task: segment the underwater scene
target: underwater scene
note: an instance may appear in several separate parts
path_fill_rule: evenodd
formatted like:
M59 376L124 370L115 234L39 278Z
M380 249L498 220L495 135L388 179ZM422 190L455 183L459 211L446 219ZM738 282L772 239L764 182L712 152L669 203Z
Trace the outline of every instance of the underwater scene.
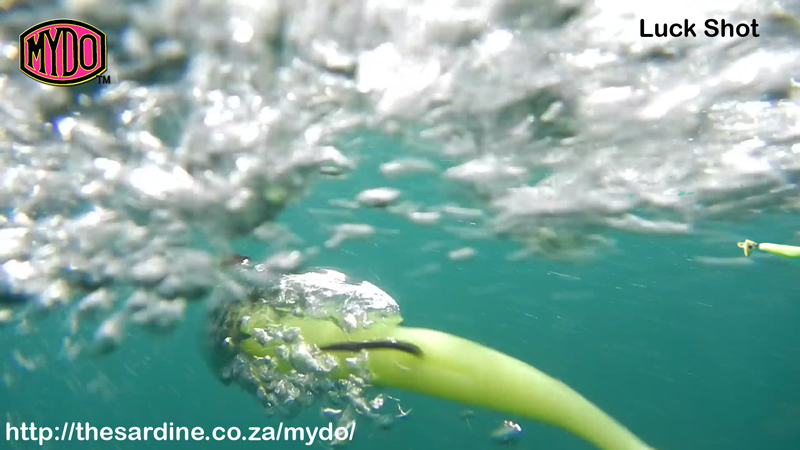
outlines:
M0 0L0 449L326 449L795 450L800 447L800 0L731 0L648 2L625 0Z

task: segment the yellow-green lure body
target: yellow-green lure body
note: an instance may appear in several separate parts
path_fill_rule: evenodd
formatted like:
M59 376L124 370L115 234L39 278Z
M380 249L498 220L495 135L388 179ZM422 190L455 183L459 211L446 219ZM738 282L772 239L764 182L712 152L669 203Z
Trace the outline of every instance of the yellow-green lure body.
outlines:
M750 240L746 240L746 241L738 243L738 247L743 249L746 257L749 257L752 252L757 249L779 256L786 258L800 258L800 247L768 243L763 243L759 244Z
M278 342L262 345L255 337L259 328L275 325L298 329L304 342L327 352L339 361L337 369L328 376L347 379L351 372L344 360L366 351L372 383L378 386L406 389L442 398L497 410L544 422L566 429L603 450L653 450L622 425L568 386L525 363L499 352L471 341L438 331L402 326L400 317L376 318L371 326L346 331L331 321L279 314L272 308L247 308L248 320L239 324L239 331L246 337L241 343L241 350L254 357L269 356L277 362L279 370L288 371L292 367L279 357Z

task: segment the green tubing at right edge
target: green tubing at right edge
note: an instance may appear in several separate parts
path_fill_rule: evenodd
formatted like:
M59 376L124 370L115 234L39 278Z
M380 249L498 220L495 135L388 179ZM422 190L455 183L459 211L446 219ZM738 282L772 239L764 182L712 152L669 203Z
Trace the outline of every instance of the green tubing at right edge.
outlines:
M339 342L389 339L414 344L422 350L422 357L392 349L369 350L368 361L374 385L403 389L521 416L554 425L570 431L603 450L653 450L623 426L568 386L531 366L502 353L468 340L434 330L402 327L387 323L380 323L347 333L330 321L281 317L278 322L290 327L299 327L304 341L322 347ZM260 346L253 338L243 341L242 349L254 356L274 355L274 349ZM246 333L266 322L267 316L253 317L241 330ZM354 353L336 351L331 353L342 362ZM332 376L347 377L345 368ZM285 362L278 365L286 370Z
M763 251L771 253L775 255L787 258L800 258L800 247L776 244L766 243L758 244L758 248Z

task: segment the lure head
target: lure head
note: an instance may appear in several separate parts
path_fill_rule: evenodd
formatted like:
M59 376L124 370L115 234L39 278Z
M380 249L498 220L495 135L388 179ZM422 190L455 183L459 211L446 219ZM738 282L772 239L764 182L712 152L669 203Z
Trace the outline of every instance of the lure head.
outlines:
M374 415L365 405L372 401L364 397L372 380L365 354L338 348L343 343L352 344L383 329L396 327L402 320L397 302L384 291L369 282L354 282L339 271L319 269L305 273L282 275L261 286L249 288L244 299L232 300L221 297L211 311L206 335L212 371L224 384L234 384L255 395L268 411L290 418L320 399L324 406L361 414ZM246 271L252 280L256 268L243 256L226 261L238 271Z
M758 248L758 244L750 240L746 240L746 241L738 243L738 247L743 249L746 257L750 257L749 256L756 248Z

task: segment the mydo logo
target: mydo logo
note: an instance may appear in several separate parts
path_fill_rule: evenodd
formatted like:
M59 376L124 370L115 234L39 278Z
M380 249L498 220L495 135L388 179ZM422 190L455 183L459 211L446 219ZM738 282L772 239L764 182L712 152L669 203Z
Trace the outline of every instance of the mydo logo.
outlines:
M19 36L20 62L20 70L34 80L50 85L67 86L85 83L105 72L107 68L107 48L106 35L94 26L76 20L66 19L56 19L37 24L24 32Z

